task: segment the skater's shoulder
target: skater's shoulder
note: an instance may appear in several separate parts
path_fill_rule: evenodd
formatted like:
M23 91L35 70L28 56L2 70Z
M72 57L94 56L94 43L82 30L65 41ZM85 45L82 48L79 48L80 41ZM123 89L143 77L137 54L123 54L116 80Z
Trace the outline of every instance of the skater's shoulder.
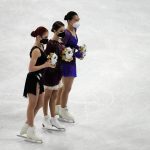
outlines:
M65 36L68 36L72 35L70 31L67 29L65 29Z
M41 49L39 47L35 46L31 49L30 53L30 57L36 56L40 56L41 54Z

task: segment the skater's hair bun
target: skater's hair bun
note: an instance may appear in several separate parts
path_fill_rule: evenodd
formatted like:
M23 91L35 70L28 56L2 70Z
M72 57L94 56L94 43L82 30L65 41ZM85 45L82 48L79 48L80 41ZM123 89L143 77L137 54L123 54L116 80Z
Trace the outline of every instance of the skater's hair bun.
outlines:
M42 36L45 32L48 32L48 29L44 28L46 27L41 26L39 27L34 31L31 32L31 36L33 37L37 37L38 35Z
M36 37L36 32L34 31L32 31L31 34L32 37Z
M75 15L79 16L78 15L76 12L72 11L69 12L65 15L64 20L68 20L66 21L71 20L72 20Z
M65 25L60 21L55 21L57 22L54 22L53 26L52 24L52 29L51 30L52 32L56 31L61 27Z

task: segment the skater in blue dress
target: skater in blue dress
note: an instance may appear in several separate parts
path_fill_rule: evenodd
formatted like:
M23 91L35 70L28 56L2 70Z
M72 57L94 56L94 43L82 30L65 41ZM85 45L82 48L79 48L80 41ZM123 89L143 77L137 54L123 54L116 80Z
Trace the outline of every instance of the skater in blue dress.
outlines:
M59 116L61 120L73 123L75 122L74 118L70 113L67 108L67 105L69 94L71 90L74 80L75 77L77 77L76 62L76 58L83 59L85 55L85 52L82 51L83 47L78 46L78 38L76 32L79 26L79 21L80 19L77 13L73 11L69 11L66 16L65 14L64 20L66 20L68 24L67 28L65 30L65 36L63 39L64 45L65 43L66 48L70 49L71 47L72 51L72 59L71 57L69 58L71 52L69 50L68 54L66 50L66 58L64 57L62 61L62 76L63 88L60 89L58 94L57 101L56 110L56 114L59 115Z

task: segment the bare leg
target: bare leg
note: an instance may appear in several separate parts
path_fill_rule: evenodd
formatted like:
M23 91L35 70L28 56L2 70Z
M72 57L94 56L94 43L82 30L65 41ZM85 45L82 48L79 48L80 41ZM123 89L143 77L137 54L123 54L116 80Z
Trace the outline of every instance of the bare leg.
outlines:
M34 125L34 118L35 116L34 111L36 107L38 102L39 92L39 84L37 84L36 95L30 94L28 94L29 98L29 102L27 110L27 119L26 124L27 122L29 126L33 127Z
M49 104L51 115L51 117L55 117L55 112L56 100L58 92L57 90L53 90Z
M50 90L46 89L45 92L44 99L43 110L44 116L47 116L48 114L48 105L52 94L52 90Z
M41 95L40 93L38 100L37 105L34 111L34 117L35 117L40 108L43 107L44 99L44 91Z
M61 105L61 97L62 89L61 87L58 91L56 103L56 105Z
M62 108L65 108L67 105L68 97L71 90L74 79L74 77L64 77L62 78L63 82L64 85L62 91L60 99L61 97L61 104Z

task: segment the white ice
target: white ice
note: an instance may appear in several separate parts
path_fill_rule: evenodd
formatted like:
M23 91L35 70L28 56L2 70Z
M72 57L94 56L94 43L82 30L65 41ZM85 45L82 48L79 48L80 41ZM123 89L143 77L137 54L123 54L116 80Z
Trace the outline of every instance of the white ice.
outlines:
M1 0L0 3L0 91L0 150L25 150L29 149L40 150L150 150L150 0L144 0L76 0L72 1L70 0ZM26 116L27 101L22 95L26 75L28 71L29 53L30 49L33 45L34 39L30 36L30 32L40 25L46 26L50 30L53 22L57 20L63 21L64 15L71 10L77 11L81 19L81 25L78 31L79 43L87 43L88 51L86 59L77 61L78 71L78 76L75 80L73 88L69 98L68 108L74 115L76 120L75 124L64 124L66 127L66 133L52 132L46 132L41 129L41 124L43 116L41 109L36 118L35 123L39 134L43 137L44 143L40 145L36 144L28 143L16 136L18 134Z

